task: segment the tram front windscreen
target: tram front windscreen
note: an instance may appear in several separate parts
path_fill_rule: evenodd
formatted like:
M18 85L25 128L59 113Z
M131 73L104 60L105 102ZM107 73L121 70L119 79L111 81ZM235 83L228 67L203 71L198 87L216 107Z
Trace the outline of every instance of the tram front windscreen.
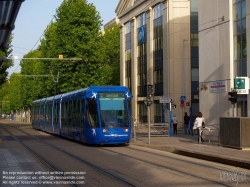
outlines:
M124 127L128 127L128 115L126 101L124 94L125 93L99 93L100 110L102 127L107 128L113 128Z

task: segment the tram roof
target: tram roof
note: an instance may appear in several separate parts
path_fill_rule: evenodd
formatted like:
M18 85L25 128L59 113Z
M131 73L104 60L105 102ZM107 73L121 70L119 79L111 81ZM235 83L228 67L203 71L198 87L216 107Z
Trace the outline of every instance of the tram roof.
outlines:
M57 101L61 99L68 99L72 97L80 97L85 95L90 98L91 96L92 98L93 94L98 92L99 91L104 91L102 92L109 91L126 91L128 92L128 96L131 98L133 97L129 91L129 90L127 87L123 86L91 86L87 88L84 88L70 92L65 93L40 99L33 102L33 104L35 103L46 102L44 101L48 102L53 100L57 100Z

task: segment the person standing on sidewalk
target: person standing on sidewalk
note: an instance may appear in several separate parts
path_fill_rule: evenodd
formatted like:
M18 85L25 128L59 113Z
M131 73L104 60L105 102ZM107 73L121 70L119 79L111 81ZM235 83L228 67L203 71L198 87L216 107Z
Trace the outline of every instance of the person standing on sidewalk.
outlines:
M175 114L172 120L173 120L173 126L174 134L178 135L177 134L177 126L178 120Z
M187 112L185 112L184 121L184 132L186 135L188 130L189 133L190 135L189 126L189 122L190 118L187 114Z
M205 122L205 120L202 116L202 113L200 112L199 111L196 119L195 122L196 126L197 124L198 138L198 143L200 143L200 138L201 136L201 140L203 143L202 132L202 122L206 123Z

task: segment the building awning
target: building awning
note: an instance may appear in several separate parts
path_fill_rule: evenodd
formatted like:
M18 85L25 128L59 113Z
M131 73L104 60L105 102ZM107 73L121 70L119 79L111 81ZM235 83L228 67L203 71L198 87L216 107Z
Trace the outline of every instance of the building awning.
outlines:
M15 25L14 24L21 5L25 0L0 0L0 48L1 50L5 50L7 47L8 41L12 31L15 27Z

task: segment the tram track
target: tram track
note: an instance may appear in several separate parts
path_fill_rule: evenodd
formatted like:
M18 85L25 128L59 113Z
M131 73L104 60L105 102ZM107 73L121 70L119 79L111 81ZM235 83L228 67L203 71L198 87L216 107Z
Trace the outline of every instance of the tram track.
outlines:
M220 166L214 165L209 165L207 161L197 160L197 162L188 157L184 157L186 160L182 160L179 155L175 156L170 156L166 160L166 154L162 153L156 153L159 151L148 151L143 148L138 147L138 148L126 146L114 146L116 147L108 146L84 146L82 143L74 141L68 141L66 148L64 143L60 145L55 144L51 144L49 139L41 139L41 136L37 135L32 135L26 132L32 128L26 128L22 130L19 128L11 127L25 134L39 142L41 142L64 154L69 154L70 157L79 161L79 162L86 161L85 165L88 164L96 166L102 170L107 167L107 172L108 171L113 171L109 174L113 175L114 172L119 177L124 176L123 178L126 182L128 177L124 175L124 171L118 169L124 167L121 165L116 165L117 169L109 168L105 162L106 156L102 158L98 159L91 157L88 153L84 154L80 154L79 152L73 152L74 154L71 153L73 149L73 146L77 148L88 152L89 151L97 152L98 155L101 150L103 155L112 155L114 158L118 158L121 160L130 160L134 163L140 162L150 168L157 170L161 170L169 172L172 175L179 175L178 177L192 178L193 180L198 179L205 183L211 184L213 186L232 186L232 185L215 180L215 176L219 177L219 173L224 169L233 168L232 166L224 166L221 164ZM195 170L203 170L203 171L207 168L211 169L210 175L205 175L200 172L191 172L189 168L195 168ZM187 164L188 161L188 168L183 168L182 165ZM150 155L156 159L154 161L150 160ZM141 186L137 183L133 184L129 186ZM60 138L59 142L63 142L66 139ZM129 180L134 181L134 179L129 176ZM35 131L40 133L40 132L51 135L42 131ZM180 167L177 166L172 163L177 163Z
M112 180L112 178L120 182L117 183L121 183L117 186L138 186L134 184L123 178L96 165L83 159L76 156L66 151L51 144L24 131L12 126L11 127L9 126L8 128L12 128L21 132L46 145L54 149L55 150L59 151L65 155L78 161L79 162L84 164L94 169L99 172L100 175L106 174L104 175L109 176L108 178ZM56 166L49 161L45 159L41 156L23 141L18 138L18 135L15 135L12 133L2 125L0 125L0 127L6 131L8 133L18 142L26 149L30 152L36 157L43 162L43 163L54 171L60 171ZM70 186L79 186L74 184L73 184Z
M140 161L142 161L142 162L168 170L174 171L178 173L182 173L182 174L190 176L190 177L199 178L210 182L213 183L225 186L231 186L224 183L213 181L215 180L209 179L201 175L197 175L193 173L189 172L191 171L187 172L183 171L183 168L179 169L176 169L176 167L170 166L171 165L167 166L162 162L160 162L158 161L157 163L152 161L149 161L142 157L140 158L133 156L130 155L134 155L138 155L138 152L142 152L156 156L158 156L164 158L166 157L166 156L159 154L153 153L148 151L135 149L136 148L126 147L126 149L130 149L136 151L134 154L127 155L129 154L119 152L105 148L102 148L103 150L114 153L118 155L126 157ZM214 169L218 171L218 174L220 171L222 171L217 168L212 167L204 164L202 164L198 166L208 167L212 169ZM168 158L172 159L176 161L177 160L182 162L186 162L180 159L172 158L168 157ZM197 163L192 163L190 164L194 165L189 168L196 167L197 167ZM123 151L126 152L128 151Z

